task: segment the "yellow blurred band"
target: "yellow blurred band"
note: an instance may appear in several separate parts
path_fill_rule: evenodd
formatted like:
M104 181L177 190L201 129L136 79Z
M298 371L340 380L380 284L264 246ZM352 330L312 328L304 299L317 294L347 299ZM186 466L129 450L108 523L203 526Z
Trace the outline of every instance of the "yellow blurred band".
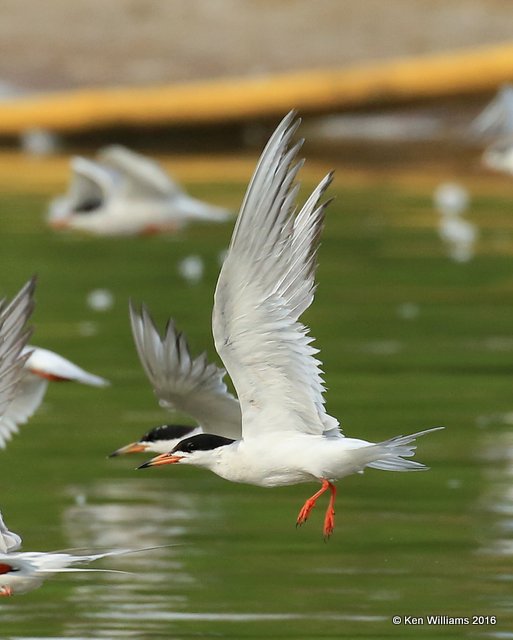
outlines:
M413 58L394 60L336 70L313 70L277 75L264 75L259 77L220 79L212 81L150 87L90 89L35 95L0 103L0 135L16 135L32 127L44 128L63 133L118 126L178 125L238 121L260 117L280 117L293 107L305 114L425 98L461 95L493 90L503 83L513 80L513 43L499 46Z

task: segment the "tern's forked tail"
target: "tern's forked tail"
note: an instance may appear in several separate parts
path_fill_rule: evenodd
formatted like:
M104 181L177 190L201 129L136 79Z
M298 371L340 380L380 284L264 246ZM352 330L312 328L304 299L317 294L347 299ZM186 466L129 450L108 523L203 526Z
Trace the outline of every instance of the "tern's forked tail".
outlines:
M374 446L382 450L382 455L375 461L367 464L366 466L377 469L389 471L416 471L427 470L430 468L421 463L405 459L415 455L416 444L412 444L419 437L429 433L444 429L443 425L405 436L398 436L377 444Z

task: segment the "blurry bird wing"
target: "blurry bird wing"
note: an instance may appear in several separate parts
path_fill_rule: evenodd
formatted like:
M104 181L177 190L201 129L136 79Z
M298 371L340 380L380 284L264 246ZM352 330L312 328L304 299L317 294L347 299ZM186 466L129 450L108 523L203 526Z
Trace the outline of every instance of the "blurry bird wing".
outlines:
M4 300L0 302L0 448L5 446L5 438L9 438L10 429L2 425L5 417L9 423L9 415L10 407L17 396L24 373L24 365L28 355L22 353L30 336L30 332L25 325L33 309L33 296L35 284L35 279L31 279L20 291L8 305Z
M122 180L124 195L131 198L152 197L168 197L177 195L183 192L179 185L175 182L171 178L158 163L149 158L128 149L120 145L113 145L102 148L98 154L98 161L120 173Z
M130 303L130 320L136 348L142 365L161 405L169 409L185 413L195 419L204 431L235 439L241 438L241 418L239 402L228 390L223 380L226 371L209 362L205 353L193 359L185 335L177 330L173 321L169 320L163 335L159 332L147 308L143 305L140 312Z
M44 397L48 384L47 380L25 371L16 391L16 395L10 403L6 411L0 420L0 448L4 448L13 435L19 431L18 426L24 424L29 420L39 407Z
M10 553L15 551L21 547L22 541L21 537L17 534L9 530L5 524L1 511L0 513L0 552L5 554Z
M106 201L110 195L115 189L117 180L115 174L110 170L93 161L80 156L75 156L71 161L72 176L67 195L71 209L78 209L86 203L95 201L102 202Z

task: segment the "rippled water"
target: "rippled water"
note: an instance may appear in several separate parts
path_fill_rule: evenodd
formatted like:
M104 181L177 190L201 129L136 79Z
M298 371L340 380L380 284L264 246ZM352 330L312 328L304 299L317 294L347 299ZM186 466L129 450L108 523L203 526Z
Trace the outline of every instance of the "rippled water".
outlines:
M418 458L432 467L426 474L389 474L372 470L339 482L336 534L325 544L321 533L324 503L320 503L305 526L295 530L296 512L316 487L308 485L270 490L229 484L202 471L184 468L133 470L144 458L107 459L106 454L168 418L158 407L138 363L128 328L127 298L146 301L161 322L171 313L190 336L193 350L212 349L209 326L210 307L220 251L227 245L231 225L194 227L179 238L98 239L53 235L41 222L42 197L3 194L1 204L3 289L11 295L32 272L40 274L34 343L51 348L112 381L112 388L98 390L70 385L51 385L43 408L0 457L1 507L10 526L23 535L25 550L87 549L156 547L146 551L104 560L96 566L122 573L62 574L32 593L0 602L1 636L8 638L182 638L197 637L258 638L513 637L513 358L513 272L508 242L488 244L487 237L498 237L508 224L499 214L507 204L489 197L478 202L473 219L487 225L475 261L465 265L450 264L439 244L428 192L415 195L391 187L344 191L341 175L323 239L317 299L307 318L322 350L328 386L328 410L341 418L346 433L376 440L445 423L447 429L420 440ZM211 185L196 185L195 193L237 207L243 184ZM205 263L205 279L196 285L183 282L176 268L184 256L199 254ZM103 312L88 308L87 295L96 288L112 292L115 306ZM427 624L427 615L470 617L469 625ZM472 625L472 615L497 616L497 624ZM405 615L423 618L424 625L405 624Z

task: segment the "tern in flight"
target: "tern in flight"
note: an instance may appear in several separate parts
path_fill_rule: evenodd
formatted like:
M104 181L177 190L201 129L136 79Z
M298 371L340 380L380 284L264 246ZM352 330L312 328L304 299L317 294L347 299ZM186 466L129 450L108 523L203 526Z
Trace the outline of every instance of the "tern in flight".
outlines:
M48 222L54 229L66 229L87 232L92 234L118 236L122 235L153 234L163 232L176 232L191 221L224 222L232 216L228 210L199 200L186 193L182 187L171 178L157 162L120 145L113 145L101 149L95 161L78 156L71 160L72 179L67 193L54 199L49 205Z
M20 552L21 536L9 530L0 511L0 596L6 597L18 593L25 593L40 586L44 580L52 574L74 571L94 571L74 566L79 563L87 563L103 558L130 552L133 550L118 550L90 555L75 555L67 553L29 552ZM26 324L34 307L33 296L36 281L33 277L8 304L5 300L0 301L0 420L10 413L11 407L25 392L24 384L27 366L30 361L32 351L26 346L31 333ZM36 357L36 362L40 367L41 363ZM50 369L52 361L50 357Z
M8 306L4 299L0 303L0 395L4 387L11 389L11 395L0 400L0 449L4 448L14 433L18 433L18 426L27 422L41 404L50 380L57 381L74 381L93 386L105 386L110 383L101 377L91 374L54 352L27 344L29 333L24 324L32 311L34 304L33 297L35 286L35 278L32 278L21 290ZM2 379L2 371L10 366L16 353L19 355L15 385ZM7 348L14 340L20 349L9 352ZM4 351L11 355L4 356ZM22 338L26 335L27 339Z
M209 362L205 352L193 359L185 334L177 330L174 320L169 318L163 333L159 331L147 307L143 305L139 308L130 302L129 311L133 337L141 363L160 405L169 410L187 414L196 421L196 425L166 424L153 427L137 440L114 451L109 457L142 452L167 453L186 437L209 433L235 439L241 439L241 411L239 402L228 390L224 380L226 371ZM310 286L314 287L314 269L304 277L311 278ZM294 221L293 233L301 233L301 226Z
M129 311L133 336L141 363L160 405L169 410L186 414L195 420L196 425L166 424L154 427L137 440L114 451L109 457L141 452L167 453L184 438L203 433L211 433L235 439L241 438L241 415L239 402L228 390L224 382L225 370L208 361L205 352L194 358L191 354L186 336L183 332L178 331L173 320L169 320L163 333L159 332L146 306L142 305L140 310L131 302Z
M292 111L279 125L265 148L246 192L216 288L212 321L215 346L233 382L240 404L242 416L242 437L237 439L206 433L185 438L170 451L153 458L140 467L179 463L203 467L230 481L273 487L316 481L321 483L321 488L307 500L298 515L297 525L304 524L320 495L329 490L331 494L322 529L326 539L332 534L335 523L336 480L369 467L390 471L426 470L424 465L409 459L415 454L415 438L443 427L438 427L376 443L343 436L336 419L328 415L324 406L324 389L320 366L308 329L299 319L313 301L317 252L327 202L320 202L333 177L330 173L319 184L296 215L297 185L294 178L302 165L296 158L302 142L291 143L299 122Z
M6 597L26 593L40 587L45 580L52 575L59 573L80 572L97 572L124 573L119 571L106 569L92 569L75 566L81 564L87 564L100 559L148 550L151 549L122 549L93 554L74 554L63 552L23 552L19 551L22 541L20 536L7 528L0 512L0 597Z

